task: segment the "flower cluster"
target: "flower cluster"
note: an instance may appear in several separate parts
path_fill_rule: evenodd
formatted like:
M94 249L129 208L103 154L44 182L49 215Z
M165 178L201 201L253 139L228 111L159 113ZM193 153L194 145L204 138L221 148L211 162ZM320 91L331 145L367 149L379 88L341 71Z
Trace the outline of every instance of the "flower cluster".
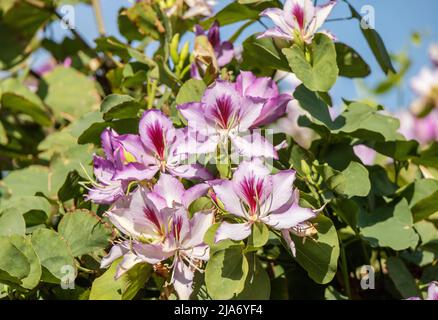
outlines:
M129 134L120 135L112 129L105 129L100 137L105 156L94 155L94 179L86 197L95 203L111 205L105 214L120 233L120 238L102 261L102 267L107 267L117 259L121 259L118 265L116 277L120 277L137 263L147 263L163 271L181 299L188 299L192 292L194 273L202 270L204 262L209 259L209 248L203 240L208 229L216 222L221 222L215 236L216 243L226 239L243 240L250 236L254 224L263 224L284 238L295 255L295 248L290 232L303 237L302 231L312 226L307 220L315 217L316 213L310 209L301 208L298 204L299 193L293 189L295 174L294 170L284 170L273 174L263 160L277 158L276 148L255 129L268 124L284 115L291 96L279 93L276 83L269 78L257 78L251 73L242 71L233 83L219 79L206 89L201 101L179 105L178 109L187 122L187 127L175 128L172 122L163 112L154 109L144 112L139 123L139 135ZM233 167L230 162L230 176L217 177L215 173L192 159L194 154L214 154L230 142L238 156L243 156L245 160ZM211 209L191 213L189 209L191 203L202 197L210 197ZM225 214L234 218L221 221Z

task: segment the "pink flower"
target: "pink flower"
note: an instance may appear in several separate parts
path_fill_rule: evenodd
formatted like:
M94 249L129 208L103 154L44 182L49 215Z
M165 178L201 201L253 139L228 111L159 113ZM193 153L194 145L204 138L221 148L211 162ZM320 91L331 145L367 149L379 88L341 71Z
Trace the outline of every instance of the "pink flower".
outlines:
M258 37L276 37L291 41L298 40L294 37L299 36L304 41L308 43L312 41L314 35L325 21L335 5L337 1L331 1L324 5L315 7L312 0L286 0L283 10L276 8L269 8L262 12L261 15L270 18L276 26L267 30Z
M247 238L251 233L253 223L262 223L274 229L282 231L283 235L290 246L293 254L295 254L295 246L289 235L289 231L317 215L311 210L298 206L298 193L293 191L293 183L295 179L295 172L291 170L282 171L274 175L270 175L270 171L265 167L260 159L242 162L236 171L231 181L227 180L223 180L213 184L213 189L217 196L223 204L226 211L244 221L241 223L236 223L222 222L216 233L215 240L217 242L225 239L242 240Z

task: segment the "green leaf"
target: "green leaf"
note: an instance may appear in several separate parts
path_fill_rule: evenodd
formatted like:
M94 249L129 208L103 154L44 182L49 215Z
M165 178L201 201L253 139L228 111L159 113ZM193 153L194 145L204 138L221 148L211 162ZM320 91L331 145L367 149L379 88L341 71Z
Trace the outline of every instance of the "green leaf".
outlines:
M131 133L135 134L138 133L138 127L139 119L135 118L135 119L129 118L131 119L123 119L105 122L100 122L94 123L81 134L78 139L78 144L83 144L92 143L96 145L100 145L100 136L104 129L108 128L108 127L112 128L120 134Z
M234 246L223 250L215 252L210 258L205 271L205 280L209 295L214 299L229 299L240 293L244 288L246 277L247 277L249 268L247 259L242 251L242 247L238 246Z
M218 21L221 26L223 26L241 21L250 19L255 20L259 20L259 15L264 9L272 7L278 7L282 4L278 1L258 1L262 3L252 4L242 4L237 2L233 2L228 5L221 10L214 16L201 22L201 26L204 28L208 28L214 21Z
M251 234L248 239L248 247L252 249L254 248L258 248L262 247L267 243L269 236L269 230L265 224L263 223L257 223L259 222L252 224L252 230Z
M31 269L31 265L26 256L22 251L13 244L11 238L3 236L0 236L0 282L8 284L9 283L21 284L23 279L29 275Z
M362 58L355 50L343 43L337 42L335 44L337 63L339 70L339 76L351 78L360 78L367 77L371 72L370 68L366 62Z
M43 85L39 88L40 94L44 97L44 101L53 111L55 116L69 120L74 120L86 113L98 109L100 98L93 81L85 75L72 68L56 67L54 70L44 75L43 80Z
M421 239L421 245L424 245L432 241L434 241L438 240L438 230L436 226L435 226L433 222L425 221L418 221L420 222L416 222L414 226Z
M335 119L332 133L345 133L355 137L363 139L367 141L393 141L401 138L397 131L400 125L399 120L393 117L379 113L377 109L361 103L354 102L350 104L346 110L337 118Z
M243 291L238 294L235 298L237 300L268 300L270 296L271 288L270 279L266 271L265 271L255 253L249 253L247 257L249 269L246 279Z
M44 267L43 272L42 280L51 283L59 283L66 276L65 272L65 268L72 268L76 270L75 262L72 253L71 255L71 250L65 240L63 240L59 234L52 230L46 229L36 229L32 236L32 245L40 260L43 267Z
M115 277L119 263L121 262L122 258L119 258L112 263L109 269L104 272L101 276L94 280L92 284L89 300L130 300L135 297L139 290L141 290L149 279L153 270L151 265L143 263L137 264L128 271L123 274L120 278L116 280Z
M368 171L364 166L357 162L351 162L347 168L339 174L332 177L328 182L329 187L334 191L339 194L345 195L349 197L358 196L364 197L368 195L371 189L371 184L369 179L369 175Z
M32 246L30 239L22 236L15 235L10 238L11 243L23 253L26 257L29 263L30 268L27 276L21 280L22 282L20 286L27 289L32 289L36 287L39 283L42 273L40 261L35 251Z
M41 166L34 165L28 167L24 169L16 170L12 171L2 182L10 194L14 195L25 196L34 196L37 192L41 192L45 194L49 194L48 177L48 168ZM30 180L33 183L29 183Z
M190 102L200 102L206 88L206 84L201 80L194 79L190 79L182 85L177 95L176 100L177 105L179 105Z
M92 284L89 299L92 300L122 300L122 294L121 283L115 279L115 275L117 270L118 265L122 258L119 258L113 262L108 270L104 272L101 276L95 279Z
M99 249L103 249L108 245L111 238L112 232L111 228L103 223L98 216L86 210L75 210L77 211L67 213L62 219L58 227L59 234L66 240L70 247L72 253L75 257L94 252Z
M350 4L349 7L353 17L357 19L359 23L359 27L367 42L381 68L386 75L390 72L396 73L396 72L392 64L391 60L384 43L380 36L374 28L362 28L361 23L362 17Z
M415 223L428 217L438 211L438 203L437 199L438 191L438 180L432 179L420 179L408 185L398 192L400 196L405 198L409 201L409 206L413 214Z
M153 272L153 268L150 264L141 263L137 264L124 274L123 275L120 280L122 283L122 300L132 300L136 295L145 285L151 276Z
M306 87L313 91L320 91L325 92L329 91L336 81L339 72L336 60L336 51L333 41L327 36L323 34L317 34L314 38L309 48L311 55L311 64L308 60L302 48L295 44L290 48L286 48L282 50L288 61L290 66L298 79L300 79Z
M14 209L10 208L0 213L0 236L20 235L24 235L26 231L26 226L25 221L22 214Z
M374 247L378 246L383 247L389 247L397 251L417 246L419 238L413 227L413 221L411 213L408 203L406 199L403 199L397 203L392 203L378 208L372 212L360 212L358 224L360 228L362 237L370 243Z
M243 42L242 64L241 67L244 70L248 70L258 75L271 75L276 70L281 70L290 72L289 64L284 56L276 45L274 40L270 38L265 38L257 39L257 35L252 35Z
M19 81L13 77L1 82L0 89L3 93L1 96L1 101L2 107L6 108L15 113L20 113L28 115L37 123L43 126L48 126L52 124L49 116L46 111L40 98Z
M46 198L37 196L15 196L9 199L3 200L0 204L0 211L3 210L12 209L23 216L26 223L26 227L30 227L42 224L48 219L51 209L51 205Z
M394 284L399 292L403 298L416 297L421 296L416 285L415 281L413 277L401 259L396 257L389 257L386 261L389 275Z
M115 119L123 119L132 118L136 117L138 113L142 106L139 102L135 101L131 96L127 95L113 94L106 96L101 105L101 111L104 115L103 116L103 120L108 121Z
M318 234L314 240L308 239L303 245L303 239L292 234L291 235L296 247L296 260L307 272L310 277L316 282L322 284L326 284L332 280L336 273L339 254L339 242L336 230L331 220L323 215L319 215L313 222L317 225Z

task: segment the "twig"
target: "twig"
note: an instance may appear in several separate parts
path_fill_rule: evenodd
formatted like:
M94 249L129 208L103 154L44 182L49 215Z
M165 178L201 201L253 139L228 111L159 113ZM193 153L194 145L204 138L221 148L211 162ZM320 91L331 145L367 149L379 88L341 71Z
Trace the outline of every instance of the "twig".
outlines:
M99 34L102 36L105 36L105 27L102 12L100 2L99 0L92 0L91 2L93 7L97 25Z

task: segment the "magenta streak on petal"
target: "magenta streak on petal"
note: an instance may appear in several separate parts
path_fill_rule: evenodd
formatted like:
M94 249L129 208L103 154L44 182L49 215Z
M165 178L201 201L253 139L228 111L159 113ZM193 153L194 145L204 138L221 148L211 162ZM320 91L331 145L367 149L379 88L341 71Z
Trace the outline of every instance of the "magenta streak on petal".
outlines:
M234 115L233 114L232 102L231 97L227 96L223 96L216 99L216 103L213 109L213 115L216 119L218 123L223 129L228 129L230 124L231 126L232 119Z
M152 142L155 147L160 160L164 160L165 143L165 139L163 129L161 125L157 122L155 122L155 123L147 127L147 132Z
M156 214L154 210L153 210L147 206L145 207L144 207L143 211L147 219L156 226L157 230L157 232L161 234L162 232L161 224L160 223Z
M295 17L300 28L302 31L304 28L304 11L302 7L299 5L297 4L293 7L292 14Z
M180 236L180 232L182 228L182 222L183 224L182 217L180 216L175 216L173 222L173 234L175 238L175 239L179 241Z
M254 176L250 176L252 177L246 178L240 183L241 188L246 201L249 206L251 215L255 214L256 212L263 186L263 182L260 178L256 180Z

